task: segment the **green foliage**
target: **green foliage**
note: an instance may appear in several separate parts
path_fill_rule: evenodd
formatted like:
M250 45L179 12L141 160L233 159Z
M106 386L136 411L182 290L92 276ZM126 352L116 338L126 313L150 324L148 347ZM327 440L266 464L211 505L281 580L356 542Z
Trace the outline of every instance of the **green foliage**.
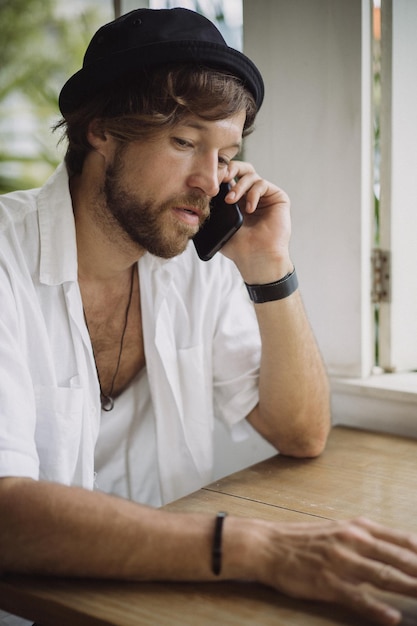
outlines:
M55 0L0 0L0 193L42 184L61 158L56 147L58 137L52 137L51 127L59 118L57 99L60 89L68 77L81 67L83 54L93 32L105 21L112 18L110 2L92 5L85 2L83 13L68 15L59 12L60 3Z

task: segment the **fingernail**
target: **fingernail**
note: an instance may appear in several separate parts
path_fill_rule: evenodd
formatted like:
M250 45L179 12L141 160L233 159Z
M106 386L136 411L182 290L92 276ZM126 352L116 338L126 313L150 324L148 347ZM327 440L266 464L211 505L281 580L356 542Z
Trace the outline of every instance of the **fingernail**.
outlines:
M401 612L391 607L385 610L385 612L386 616L390 619L392 624L400 624L401 620L402 620L402 616Z

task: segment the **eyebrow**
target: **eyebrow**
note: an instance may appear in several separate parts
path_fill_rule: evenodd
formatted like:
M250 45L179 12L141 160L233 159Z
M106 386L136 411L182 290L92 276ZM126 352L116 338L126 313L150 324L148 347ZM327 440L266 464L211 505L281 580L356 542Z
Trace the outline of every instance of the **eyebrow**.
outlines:
M208 126L202 122L194 121L186 121L182 123L183 126L193 128L197 130L203 131L207 131L208 130ZM239 151L242 147L242 141L238 141L227 146L224 148L237 148Z

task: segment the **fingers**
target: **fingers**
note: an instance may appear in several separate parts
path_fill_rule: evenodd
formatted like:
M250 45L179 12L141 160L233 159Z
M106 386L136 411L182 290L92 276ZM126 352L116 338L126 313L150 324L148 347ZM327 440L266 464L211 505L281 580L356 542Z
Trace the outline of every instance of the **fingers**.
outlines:
M375 597L366 587L356 585L335 579L334 584L334 591L338 602L343 606L355 612L362 617L374 623L389 626L400 624L402 616L400 611Z
M365 519L358 519L353 522L358 532L354 539L351 557L351 575L359 580L363 580L383 590L417 596L417 549L416 538L410 534L389 529Z
M317 523L309 528L303 524L284 529L285 540L281 540L276 549L280 551L272 576L278 589L286 591L291 596L325 601L345 606L377 624L392 625L400 623L402 614L377 594L375 589L417 598L417 538L410 534L389 529L368 520L361 518L349 521Z
M354 610L363 616L378 624L400 624L402 614L395 608L377 598L372 591L372 587L417 598L417 551L416 538L409 534L389 529L363 518L353 521L337 535L342 544L336 552L337 558L340 564L329 577L330 595L334 595L334 601Z
M375 581L368 581L377 584L379 579L387 590L385 584L389 584L393 574L397 572L401 575L398 580L405 585L411 580L412 587L411 591L417 593L417 538L410 533L390 529L364 518L354 519L348 526L342 529L340 538L343 544L352 549L353 553L375 565Z
M417 554L417 539L416 535L393 529L384 526L366 518L358 518L356 521L357 524L365 529L376 538L398 545Z
M231 202L238 202L244 198L244 208L247 213L253 213L260 204L264 208L278 204L285 203L289 205L289 198L285 192L259 176L251 164L244 162L232 162L229 167L229 174L225 180L234 181L233 188L226 197Z

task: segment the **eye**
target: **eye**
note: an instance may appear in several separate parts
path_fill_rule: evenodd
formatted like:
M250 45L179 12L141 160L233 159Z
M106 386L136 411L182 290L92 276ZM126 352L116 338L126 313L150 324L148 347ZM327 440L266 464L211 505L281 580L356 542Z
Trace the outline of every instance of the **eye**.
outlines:
M176 145L181 148L187 148L192 147L192 146L191 142L185 139L178 137L174 137L173 140Z
M228 158L223 156L219 156L218 161L220 167L228 167L230 163L231 159Z

